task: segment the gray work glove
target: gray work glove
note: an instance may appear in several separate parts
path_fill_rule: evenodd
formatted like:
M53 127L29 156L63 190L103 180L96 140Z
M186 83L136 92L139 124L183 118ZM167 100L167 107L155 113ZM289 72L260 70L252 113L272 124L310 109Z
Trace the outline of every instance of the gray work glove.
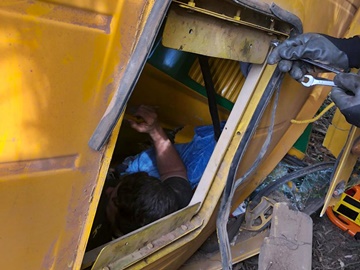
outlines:
M329 65L336 68L347 70L349 67L349 62L347 54L336 46L333 42L338 43L338 41L343 42L342 39L338 39L324 35L313 33L306 33L285 41L273 50L269 56L268 61L269 64L273 64L277 63L280 70L284 72L289 72L292 77L297 80L301 79L304 75L315 72L319 72L321 71L310 64L298 60L304 58L320 62L323 64Z
M350 73L341 73L334 78L334 82L336 85L332 90L331 94L331 98L340 110L350 124L360 127L360 76L356 74Z

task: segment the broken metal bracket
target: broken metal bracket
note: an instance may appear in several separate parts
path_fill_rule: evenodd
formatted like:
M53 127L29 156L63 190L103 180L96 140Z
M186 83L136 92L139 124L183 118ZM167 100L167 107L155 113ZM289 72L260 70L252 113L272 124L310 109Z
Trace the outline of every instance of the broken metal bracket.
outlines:
M209 10L202 8L198 7L195 5L189 3L195 3L193 2L185 3L180 1L174 0L172 1L180 6L179 7L187 9L196 12L204 14L236 24L247 26L252 28L266 32L268 34L272 34L279 35L285 37L289 36L287 35L289 34L274 29L273 25L274 27L273 21L270 22L269 27L267 27L259 25L243 20L240 19L240 14L236 15L232 17Z
M352 126L349 132L348 138L342 151L338 157L333 173L331 177L331 183L325 199L324 205L320 214L320 217L324 215L328 207L335 205L340 198L341 194L345 191L345 187L347 182L350 177L357 160L358 156L353 154L351 150L353 147L355 142L360 136L360 129Z
M265 228L270 223L272 216L272 211L273 207L276 202L275 201L271 199L266 197L262 197L260 203L257 205L252 209L250 209L245 212L245 223L242 228L246 230L253 231L259 231Z

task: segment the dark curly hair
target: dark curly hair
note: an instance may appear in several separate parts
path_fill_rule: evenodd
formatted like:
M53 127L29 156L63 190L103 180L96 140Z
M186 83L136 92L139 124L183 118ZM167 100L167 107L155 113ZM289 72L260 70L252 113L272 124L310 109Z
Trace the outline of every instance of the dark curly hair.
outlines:
M113 199L116 206L117 206L116 223L117 226L120 231L125 234L135 230L163 217L178 210L179 206L176 200L176 196L173 190L162 184L162 182L157 178L150 176L144 172L132 173L121 178L117 192L117 197Z

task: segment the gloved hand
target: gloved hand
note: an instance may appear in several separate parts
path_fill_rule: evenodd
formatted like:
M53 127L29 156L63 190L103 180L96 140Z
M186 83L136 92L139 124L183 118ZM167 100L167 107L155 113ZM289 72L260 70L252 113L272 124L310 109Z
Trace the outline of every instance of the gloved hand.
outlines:
M336 85L332 90L331 94L331 98L340 110L345 117L348 122L360 128L360 75L355 74L351 73L341 73L334 78L334 82Z
M306 33L285 41L273 50L268 59L268 64L273 64L277 63L280 70L284 72L289 72L292 77L297 80L301 79L306 74L320 71L310 64L297 60L304 58L320 62L324 64L345 70L349 68L349 62L347 54L338 47L342 48L339 44L347 43L347 39L339 39L315 33Z

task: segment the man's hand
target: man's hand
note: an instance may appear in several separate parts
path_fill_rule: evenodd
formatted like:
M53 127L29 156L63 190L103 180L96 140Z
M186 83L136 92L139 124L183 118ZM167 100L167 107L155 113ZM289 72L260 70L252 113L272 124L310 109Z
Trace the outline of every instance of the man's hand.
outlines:
M152 107L144 105L141 105L137 110L134 115L138 117L140 117L145 121L141 122L137 122L129 119L127 120L130 124L132 128L139 132L143 133L147 133L151 135L153 133L161 128L157 120L157 115L155 111Z
M360 128L360 76L356 74L350 73L343 73L337 75L334 79L336 86L332 88L331 97L346 119L349 123L354 125Z
M139 123L132 120L128 120L130 123L131 127L140 132L144 133L148 133L153 141L156 155L157 167L159 171L161 180L176 176L181 178L187 179L187 172L185 167L179 155L164 131L157 120L157 115L153 107L142 105L136 110L135 116L141 117L145 121Z
M285 41L273 50L269 56L268 61L269 64L273 64L277 63L280 70L284 72L289 72L292 77L297 80L301 79L305 75L309 73L320 72L312 65L299 60L304 58L319 62L334 67L345 70L349 68L349 61L346 53L338 48L334 43L343 43L347 41L315 33L306 33Z

